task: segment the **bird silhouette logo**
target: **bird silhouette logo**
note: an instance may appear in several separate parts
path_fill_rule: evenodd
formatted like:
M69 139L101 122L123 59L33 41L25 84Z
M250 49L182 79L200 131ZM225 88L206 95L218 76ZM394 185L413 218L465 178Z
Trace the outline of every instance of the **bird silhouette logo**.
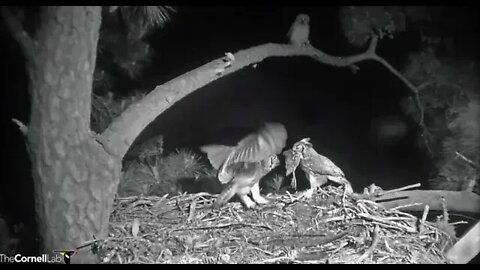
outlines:
M53 252L57 252L58 253L63 257L65 265L66 264L70 264L70 261L71 259L77 252L73 250L57 250Z

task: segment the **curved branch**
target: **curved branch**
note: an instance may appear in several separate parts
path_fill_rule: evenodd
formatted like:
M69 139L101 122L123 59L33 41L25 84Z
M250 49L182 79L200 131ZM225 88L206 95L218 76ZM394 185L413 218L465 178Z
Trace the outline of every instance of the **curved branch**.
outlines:
M402 208L402 211L424 211L425 205L429 205L430 210L443 211L442 198L444 198L447 204L448 210L452 211L471 213L477 214L480 213L480 196L471 192L460 191L432 190L414 190L412 191L404 191L386 194L375 198L375 201L387 208L393 208L405 205L409 205L408 207Z
M419 110L419 115L418 124L423 127L424 125L424 118L423 107L420 100L419 95L419 88L415 86L404 76L389 63L386 60L379 56L375 54L372 58L374 60L380 63L385 66L388 70L402 81L409 89L413 94L417 108L418 112ZM421 88L425 87L423 84Z
M35 42L28 34L23 28L19 20L12 14L8 8L4 6L1 9L2 15L10 32L14 38L20 45L27 59L33 59L36 53L34 48L36 47Z
M366 52L345 57L332 56L311 46L298 46L287 44L268 43L239 51L233 55L228 53L225 57L219 58L158 86L141 100L131 105L118 117L114 120L98 139L110 154L122 158L140 132L159 115L184 97L198 89L216 80L246 67L260 62L267 58L274 57L285 57L304 56L309 57L321 63L338 67L347 67L359 62L367 60L375 60L383 64L406 83L410 89L416 89L413 85L385 61L374 53L377 40L372 38L371 43Z

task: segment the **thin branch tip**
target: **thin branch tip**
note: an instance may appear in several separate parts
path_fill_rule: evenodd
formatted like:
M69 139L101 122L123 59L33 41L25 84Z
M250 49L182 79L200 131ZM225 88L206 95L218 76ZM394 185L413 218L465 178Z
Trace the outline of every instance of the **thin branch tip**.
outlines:
M9 31L13 38L18 42L24 53L27 58L31 59L35 56L36 44L33 38L26 32L21 23L15 15L10 11L8 7L3 6L1 9L2 16Z
M12 122L17 125L21 133L25 136L28 134L28 127L19 120L14 118L12 118Z

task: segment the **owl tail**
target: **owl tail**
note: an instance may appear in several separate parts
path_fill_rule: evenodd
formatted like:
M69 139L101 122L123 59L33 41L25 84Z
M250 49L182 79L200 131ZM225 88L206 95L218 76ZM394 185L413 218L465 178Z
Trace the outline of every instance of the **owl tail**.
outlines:
M234 147L221 145L207 145L200 147L200 150L205 153L206 153L209 160L211 164L215 169L219 169L220 167L224 162L232 151Z
M213 205L214 210L215 209L218 209L223 205L226 203L235 195L236 191L235 184L233 183L229 183L222 193L218 195L218 196Z

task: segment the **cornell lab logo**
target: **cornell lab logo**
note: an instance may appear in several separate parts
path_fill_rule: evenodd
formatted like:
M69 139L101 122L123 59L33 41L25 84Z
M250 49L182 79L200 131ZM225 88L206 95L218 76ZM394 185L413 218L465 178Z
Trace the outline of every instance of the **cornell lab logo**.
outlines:
M70 260L76 253L76 251L72 250L55 250L54 252L58 253L63 257L65 265L66 264L70 264Z

